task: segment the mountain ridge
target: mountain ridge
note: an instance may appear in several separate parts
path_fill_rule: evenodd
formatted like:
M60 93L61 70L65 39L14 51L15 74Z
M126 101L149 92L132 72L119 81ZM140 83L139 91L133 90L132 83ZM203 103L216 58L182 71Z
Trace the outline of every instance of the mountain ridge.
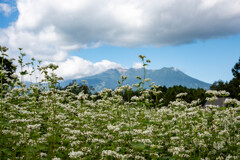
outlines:
M135 78L138 76L143 77L143 68L136 69L132 68L127 69L121 68L117 68L115 69L110 69L104 72L94 75L81 78L77 79L75 79L77 83L82 83L81 80L85 80L87 81L89 86L95 87L95 91L99 91L105 88L115 89L118 85L117 81L120 80L121 82L121 75L127 76L128 78L124 81L123 85L127 85L128 84L132 86L132 85L140 82L141 81ZM146 78L150 78L151 82L149 83L153 82L157 85L159 85L169 87L176 85L181 85L190 88L198 88L209 89L209 88L211 84L201 81L188 75L176 68L172 67L163 67L163 68L155 70L150 69L146 69ZM65 80L60 83L60 86L64 87L65 86L69 84L73 80Z

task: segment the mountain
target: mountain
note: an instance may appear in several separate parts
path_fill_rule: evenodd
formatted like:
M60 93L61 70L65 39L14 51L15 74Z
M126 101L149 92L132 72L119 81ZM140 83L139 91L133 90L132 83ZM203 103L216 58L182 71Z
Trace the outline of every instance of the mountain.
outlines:
M136 79L137 76L143 77L144 72L142 68L140 69L134 69L132 68L128 69L124 69L120 68L118 69L110 69L102 73L91 76L78 79L76 79L77 84L78 83L82 83L81 80L85 80L88 82L89 86L93 86L94 89L95 87L95 91L99 91L103 89L104 88L109 88L113 89L117 87L118 85L117 81L120 80L121 82L121 75L124 75L128 77L124 83L124 85L128 84L131 85L139 83L140 80ZM189 88L198 88L209 89L209 88L211 84L200 81L187 75L181 71L173 67L167 68L166 67L158 70L146 70L146 78L150 78L151 79L150 83L153 82L157 85L159 85L169 87L176 85L180 85L185 86ZM66 80L60 83L61 86L65 86L69 84L73 80ZM149 85L145 85L146 87Z

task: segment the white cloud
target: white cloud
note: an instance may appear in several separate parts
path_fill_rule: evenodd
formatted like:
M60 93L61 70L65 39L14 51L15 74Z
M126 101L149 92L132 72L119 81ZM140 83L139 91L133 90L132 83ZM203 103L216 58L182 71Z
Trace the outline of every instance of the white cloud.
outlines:
M69 51L76 50L81 48L98 47L102 44L127 47L146 46L157 46L174 45L192 42L196 40L203 40L236 34L240 32L240 0L146 0L67 0L17 0L17 7L19 14L17 21L6 29L1 29L0 34L1 38L0 42L10 48L15 49L21 47L31 56L43 60L63 62L67 59ZM5 6L4 13L10 13Z
M118 0L114 1L108 0L100 0L96 1L92 0L71 0L67 1L63 0L43 0L39 1L29 0L17 0L17 8L19 12L19 16L16 22L7 29L3 30L1 34L8 42L8 47L13 48L23 47L28 52L33 55L41 55L42 59L51 59L51 56L60 52L66 52L80 48L97 47L103 44L128 47L137 46L158 46L173 45L192 42L197 39L204 40L211 38L221 37L236 34L240 32L240 0L175 0ZM9 13L5 6L4 13ZM64 60L64 57L58 61Z
M143 64L139 62L137 62L133 64L132 68L137 69L143 68Z
M12 9L11 8L8 4L4 3L0 3L0 12L3 12L4 14L4 16L8 16L11 12Z
M65 79L71 79L82 78L82 77L94 75L105 71L109 69L112 69L121 67L121 65L107 60L103 60L99 62L93 63L91 61L85 60L79 57L75 56L72 56L66 59L66 61L58 62L45 62L45 64L54 63L58 65L59 67L56 71L57 75L64 78Z

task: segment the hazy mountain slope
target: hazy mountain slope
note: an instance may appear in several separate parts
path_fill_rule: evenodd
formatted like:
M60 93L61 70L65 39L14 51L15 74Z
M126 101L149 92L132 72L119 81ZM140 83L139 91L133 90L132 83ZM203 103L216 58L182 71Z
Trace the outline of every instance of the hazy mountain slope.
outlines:
M94 87L96 91L98 91L104 88L109 88L113 89L117 87L118 85L117 81L121 79L121 75L125 75L128 77L124 84L128 84L130 85L134 84L139 83L139 80L135 78L138 76L143 77L143 69L136 69L130 68L132 69L111 69L96 75L91 76L82 78L80 79L76 79L77 83L81 83L81 80L87 80L89 85L90 85ZM172 67L170 68L164 68L157 70L146 70L146 78L150 78L155 84L160 84L160 85L169 87L175 85L180 85L185 86L189 88L202 88L207 89L209 88L211 84L206 83L191 77L180 71ZM71 82L73 80L62 81L61 86L65 86ZM149 86L146 83L145 87Z

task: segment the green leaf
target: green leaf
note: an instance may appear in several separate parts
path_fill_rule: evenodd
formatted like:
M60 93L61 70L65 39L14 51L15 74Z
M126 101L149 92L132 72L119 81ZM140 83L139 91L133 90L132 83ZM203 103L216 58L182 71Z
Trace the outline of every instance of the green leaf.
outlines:
M161 157L158 159L163 160L168 160L172 158L173 157Z
M226 110L226 107L222 107L218 108L218 111L221 111Z
M7 56L8 58L8 55L3 53L2 52L2 56Z
M152 147L151 150L153 150L157 149L157 145L156 145Z
M31 147L27 147L25 151L32 152L34 152L39 151L35 148Z
M146 103L147 106L152 106L154 104L152 103Z
M191 160L200 160L202 158L200 157L196 157Z
M21 75L26 75L27 73L26 69L25 71L20 72Z
M140 150L143 150L145 147L146 146L142 143L132 143L131 146L132 144L133 148Z
M41 150L47 150L48 148L48 146L46 145L40 144L39 146L38 144L38 149Z

